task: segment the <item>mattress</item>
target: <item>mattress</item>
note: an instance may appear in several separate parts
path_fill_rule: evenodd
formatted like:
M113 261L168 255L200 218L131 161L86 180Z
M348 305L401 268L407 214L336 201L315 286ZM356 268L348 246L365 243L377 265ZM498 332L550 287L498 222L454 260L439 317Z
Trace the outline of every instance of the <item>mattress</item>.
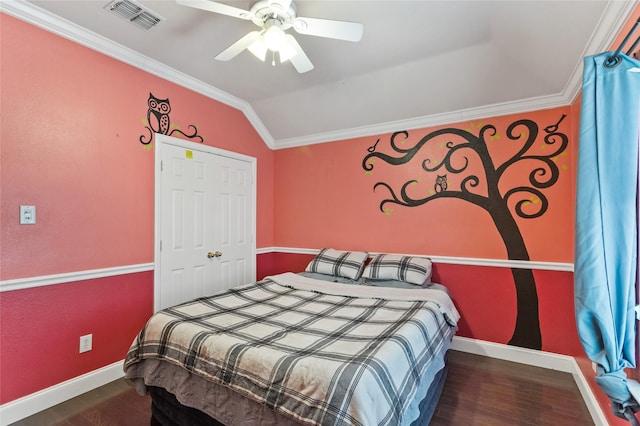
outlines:
M126 377L134 381L139 392L146 392L150 387L163 389L176 398L180 405L193 408L226 425L410 425L424 414L420 408L430 388L445 366L444 360L459 316L446 292L426 289L407 290L371 288L323 282L291 274L283 274L218 295L189 302L155 314L133 343L125 362Z

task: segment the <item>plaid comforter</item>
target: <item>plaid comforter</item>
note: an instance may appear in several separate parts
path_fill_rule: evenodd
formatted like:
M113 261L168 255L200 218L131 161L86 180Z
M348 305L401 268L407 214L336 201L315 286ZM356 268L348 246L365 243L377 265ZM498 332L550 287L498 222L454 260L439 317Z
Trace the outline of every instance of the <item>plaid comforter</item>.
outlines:
M211 297L202 298L158 312L151 318L134 341L125 360L124 369L144 359L160 359L179 366L268 406L303 423L322 425L401 425L408 422L403 417L430 362L447 343L460 316L444 291L423 289L407 290L339 284L315 280L289 273L276 276Z

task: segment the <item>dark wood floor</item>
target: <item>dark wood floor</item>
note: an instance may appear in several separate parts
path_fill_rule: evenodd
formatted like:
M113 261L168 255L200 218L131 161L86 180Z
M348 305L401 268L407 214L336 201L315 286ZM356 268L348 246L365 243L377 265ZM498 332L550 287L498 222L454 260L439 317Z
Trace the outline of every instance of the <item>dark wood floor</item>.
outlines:
M524 425L552 425L556 426L593 425L594 423L571 374L459 352L450 351L449 372L442 395L430 424L434 426L455 425L485 425L489 426Z
M431 423L433 426L456 425L485 425L490 426L511 425L592 425L593 421L570 374L459 352L451 351L449 359L449 372L443 393ZM124 379L109 384L13 424L12 426L128 426L149 425L150 415L150 400L148 396L140 397Z

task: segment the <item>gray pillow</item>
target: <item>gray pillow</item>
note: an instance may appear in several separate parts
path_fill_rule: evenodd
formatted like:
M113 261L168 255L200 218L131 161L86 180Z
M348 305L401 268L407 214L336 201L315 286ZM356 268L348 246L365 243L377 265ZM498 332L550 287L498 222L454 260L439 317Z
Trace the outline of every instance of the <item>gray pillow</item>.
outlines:
M372 260L366 267L362 275L363 277L378 280L391 280L400 281L420 286L431 279L432 265L430 258L384 254L380 254L375 256Z
M351 279L359 279L364 268L364 264L368 257L368 252L354 252L340 251L329 248L323 248L307 266L304 272L311 272L343 277Z

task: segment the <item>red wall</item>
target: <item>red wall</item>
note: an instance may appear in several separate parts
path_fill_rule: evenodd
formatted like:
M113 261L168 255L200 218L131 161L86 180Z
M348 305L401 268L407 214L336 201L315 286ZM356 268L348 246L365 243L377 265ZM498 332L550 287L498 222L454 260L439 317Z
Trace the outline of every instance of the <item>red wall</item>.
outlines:
M3 239L0 268L3 280L149 262L153 260L153 197L154 191L153 152L139 142L140 135L146 135L147 100L150 92L171 102L171 122L184 130L191 124L196 125L207 144L258 158L258 247L273 244L273 153L263 142L241 112L237 110L5 15L2 15L2 207L1 231ZM19 206L36 204L38 224L31 226L18 225Z
M508 260L507 249L494 221L485 209L459 198L440 198L415 207L386 203L384 213L379 204L391 194L385 187L373 188L377 182L387 183L397 191L409 180L417 180L406 189L413 198L422 198L433 194L435 175L448 174L449 191L459 191L462 179L473 174L479 177L479 186L470 191L482 196L487 194L485 171L478 155L470 149L460 151L452 161L452 166L459 167L466 163L469 168L463 173L456 173L443 167L435 172L424 172L423 161L428 158L433 166L446 155L448 142L461 143L460 138L450 132L426 143L411 160L399 165L391 165L379 158L366 159L366 163L374 162L373 170L364 170L363 161L375 145L375 152L401 157L391 147L388 134L276 151L275 166L275 225L277 246L314 248L329 247L348 250L501 260ZM573 131L577 118L570 106L553 109L454 124L445 127L469 132L476 138L484 125L495 125L495 134L484 139L493 167L497 168L510 159L524 147L529 129L516 127L517 140L508 137L507 130L511 123L526 119L538 124L538 136L525 154L532 156L543 156L558 150L562 143L556 135L556 144L546 144L544 128L560 123L558 128L568 139L568 146L551 160L559 172L557 182L541 191L548 200L548 210L539 218L527 219L516 216L514 206L521 199L528 200L532 193L525 192L508 201L532 261L566 263L573 262L574 161L578 140ZM450 288L462 316L459 335L506 344L513 335L517 313L515 284L510 268L436 264L434 279ZM535 271L543 350L573 355L581 353L573 319L573 277L571 272L554 273ZM542 161L532 159L513 163L498 182L503 195L511 188L526 186L531 172L540 167L550 176L550 168ZM401 149L410 150L424 137L446 126L412 130L394 141ZM536 200L525 208L537 209L541 202Z
M478 207L458 199L441 199L413 209L392 204L388 213L380 212L379 204L390 195L384 188L374 189L376 182L388 182L398 188L409 179L422 179L409 189L416 197L428 195L434 184L434 176L422 171L422 160L443 158L442 146L453 136L443 136L426 145L412 161L400 166L391 166L377 159L371 172L363 170L362 162L370 147L379 139L377 151L394 154L389 147L389 134L361 138L276 151L275 166L275 242L277 246L317 248L328 246L356 250L499 259L507 259L506 250L489 215ZM572 263L573 259L572 185L574 172L571 161L575 156L576 140L571 138L567 149L554 160L560 170L559 182L544 191L549 200L549 210L539 219L516 219L529 250L531 260ZM506 136L506 126L519 119L525 118L538 122L540 134L531 150L533 154L543 154L552 148L543 142L544 127L554 124L566 113L559 130L571 137L571 124L576 118L568 107L455 124L445 126L470 131L476 135L482 124L496 125L498 137L487 142L488 148L497 166L523 146L522 141L511 141ZM515 164L513 173L506 173L500 185L503 190L522 184L532 169L542 164L531 161ZM406 141L398 145L407 149L414 146L423 136L442 127L411 130ZM465 155L470 160L469 173L482 174L477 156L468 151L458 156L457 166L461 164ZM450 189L456 186L461 176L442 169L437 174L448 173Z
M145 272L109 278L104 278L0 293L1 330L2 346L0 400L7 402L35 392L45 387L62 382L123 359L134 338L153 310L153 272ZM93 351L79 354L79 336L93 334Z
M273 246L273 154L240 111L1 13L0 46L2 65L0 80L2 120L0 171L2 190L0 194L0 279L4 281L153 262L154 154L138 140L144 134L149 93L171 100L170 121L185 131L190 124L196 125L206 144L256 157L258 178L257 209L257 246ZM123 359L134 336L153 311L153 272L146 272L0 293L0 405ZM36 205L36 225L18 225L19 205ZM93 351L79 355L79 336L93 333Z

